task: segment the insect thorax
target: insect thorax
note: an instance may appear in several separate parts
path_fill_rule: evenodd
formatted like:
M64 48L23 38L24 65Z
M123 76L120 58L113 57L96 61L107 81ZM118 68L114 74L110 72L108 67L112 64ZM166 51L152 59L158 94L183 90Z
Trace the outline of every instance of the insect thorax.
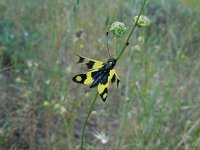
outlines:
M107 62L104 67L104 69L108 70L113 69L116 64L116 60L114 58L110 58Z

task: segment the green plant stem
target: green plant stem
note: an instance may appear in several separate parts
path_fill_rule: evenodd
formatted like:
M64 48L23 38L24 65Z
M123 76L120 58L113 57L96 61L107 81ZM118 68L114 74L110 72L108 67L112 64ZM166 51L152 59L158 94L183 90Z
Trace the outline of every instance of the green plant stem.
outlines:
M117 60L121 57L129 43L130 38L137 25L139 19L141 15L146 2L146 0L143 0L142 6L140 10L139 14L137 18L130 31L124 45L120 53L116 59Z
M128 113L129 101L125 101L124 107L123 110L123 115L122 113L123 117L122 116L123 119L119 130L119 134L117 142L117 150L121 149L120 148L121 140L124 129L128 118L127 113Z
M84 138L85 128L87 124L89 117L92 111L94 105L96 101L98 94L98 92L97 92L92 103L92 105L91 105L87 116L83 127L81 139L81 150L84 150L83 147Z
M118 55L118 39L120 38L116 37L116 54L115 52L117 58Z
M0 69L1 69L0 72L0 73L7 70L11 69L15 66L10 66L3 68L1 68L1 65L0 63Z
M125 99L129 97L129 91L130 75L132 71L131 62L131 56L129 57L128 58L127 62L128 66L128 70L126 75L126 79L125 96L124 94L125 102L122 104L124 104L123 108L122 117L122 121L119 129L119 133L117 141L117 146L116 150L119 150L120 148L121 140L124 129L128 118L128 109L129 111L128 107L129 109L130 100L127 100Z

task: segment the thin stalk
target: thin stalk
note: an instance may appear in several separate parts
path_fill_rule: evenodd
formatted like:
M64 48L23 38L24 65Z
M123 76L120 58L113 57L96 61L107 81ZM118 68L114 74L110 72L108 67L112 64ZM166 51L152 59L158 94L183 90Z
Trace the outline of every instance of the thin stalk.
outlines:
M0 72L6 71L6 70L12 69L14 66L9 66L1 69ZM0 67L1 68L1 66ZM0 64L1 65L1 64Z
M116 37L116 54L115 52L117 58L118 54L118 37Z
M92 103L92 105L91 105L87 116L83 127L81 139L81 150L84 150L83 147L84 140L85 128L87 124L89 117L92 111L94 105L96 101L98 94L98 92L97 92Z
M122 115L122 120L121 125L119 129L119 133L117 141L117 148L115 149L119 150L120 148L121 140L124 129L128 118L127 117L128 110L129 106L129 102L131 101L127 100L126 100L128 97L129 89L130 77L131 71L132 73L131 66L131 61L129 57L128 59L128 71L126 75L126 83L125 94L125 98L126 101L124 103Z
M139 14L137 18L130 31L124 45L121 51L116 60L117 60L121 57L129 43L130 38L137 25L139 19L141 15L146 2L146 0L143 0L142 6L140 10Z

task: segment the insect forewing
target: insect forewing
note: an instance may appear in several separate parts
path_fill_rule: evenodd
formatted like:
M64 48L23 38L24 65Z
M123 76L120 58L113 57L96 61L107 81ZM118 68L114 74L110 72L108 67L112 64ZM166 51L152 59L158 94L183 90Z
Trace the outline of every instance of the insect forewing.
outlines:
M80 58L79 59L78 63L85 64L88 69L97 69L103 67L104 63L103 62L91 59L78 55L76 55Z
M74 76L72 80L78 83L85 84L91 84L95 81L94 80L93 76L99 72L99 69L94 69L94 70L81 74L79 74L75 76Z

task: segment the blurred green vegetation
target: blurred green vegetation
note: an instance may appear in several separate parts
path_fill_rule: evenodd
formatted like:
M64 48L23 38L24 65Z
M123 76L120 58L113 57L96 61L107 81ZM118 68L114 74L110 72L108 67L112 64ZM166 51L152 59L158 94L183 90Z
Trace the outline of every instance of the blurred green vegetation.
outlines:
M95 1L91 0L82 1L78 0L51 0L37 0L0 0L0 7L0 135L0 149L21 150L33 149L72 150L79 149L83 123L96 91L86 86L73 83L71 79L76 73L87 71L83 67L76 64L77 59L75 53L107 62L108 56L106 49L106 32L113 21L122 21L129 29L141 6L141 0L130 1L108 0ZM149 17L151 23L149 27L137 29L132 36L129 47L117 65L116 70L121 80L121 86L118 91L114 86L110 86L108 98L104 104L99 97L92 116L86 128L85 146L86 150L128 150L141 149L152 150L175 149L200 149L200 43L200 30L199 1L163 0L148 1L143 14ZM109 139L107 143L103 144L102 139L97 139L96 133L104 133ZM109 43L114 57L114 43L110 35ZM144 37L144 43L138 41L139 36ZM121 47L124 41L122 38L120 45Z

